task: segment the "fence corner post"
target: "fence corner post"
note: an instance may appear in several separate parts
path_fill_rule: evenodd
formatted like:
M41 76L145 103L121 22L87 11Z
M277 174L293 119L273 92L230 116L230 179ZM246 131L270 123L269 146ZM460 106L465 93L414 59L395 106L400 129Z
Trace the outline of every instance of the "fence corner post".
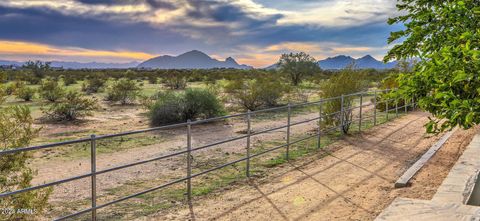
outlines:
M251 131L251 112L249 109L247 112L247 145L246 149L247 153L246 166L246 176L249 177L250 177L250 155Z
M97 200L96 191L96 135L92 133L90 142L91 144L91 204L92 210L91 217L93 221L97 221L96 198Z
M362 124L362 118L363 102L363 93L360 93L360 97L359 112L359 132L361 132Z
M192 195L191 180L191 176L192 168L191 164L192 159L191 152L192 147L191 142L191 121L189 118L187 121L187 199L190 203Z
M377 122L377 91L375 88L374 95L374 120L373 118L374 122L374 126L376 126Z
M286 155L286 159L288 162L289 158L290 141L290 132L291 116L291 103L289 102L287 107L288 111L287 120L287 135L286 140L287 138Z
M320 149L321 147L321 130L322 114L322 103L324 102L320 101L319 106L319 113L318 130L317 145L317 149Z
M345 134L345 129L344 131L345 123L345 118L344 101L344 96L342 93L341 98L341 107L340 114L341 126L342 134Z

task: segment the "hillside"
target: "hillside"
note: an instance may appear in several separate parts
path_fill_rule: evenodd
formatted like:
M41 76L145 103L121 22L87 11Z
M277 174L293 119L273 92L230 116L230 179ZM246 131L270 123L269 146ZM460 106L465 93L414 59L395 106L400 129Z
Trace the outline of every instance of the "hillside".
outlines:
M242 65L238 64L233 58L229 57L224 61L220 61L212 58L206 54L202 52L197 50L192 50L194 51L187 52L178 56L172 56L166 55L153 58L146 61L142 63L137 66L138 68L157 69L200 69L223 68L248 69L252 69L252 66Z

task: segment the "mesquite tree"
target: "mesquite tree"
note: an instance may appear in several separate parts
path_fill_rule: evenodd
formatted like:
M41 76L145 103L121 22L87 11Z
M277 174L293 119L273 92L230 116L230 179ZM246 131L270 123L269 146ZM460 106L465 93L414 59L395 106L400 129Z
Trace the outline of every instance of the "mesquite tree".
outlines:
M412 74L403 74L399 76L400 95L416 97L421 108L430 112L437 119L432 119L427 125L427 132L437 132L453 128L458 125L464 128L469 128L480 123L480 28L480 1L474 0L455 1L451 0L444 1L404 0L397 4L397 7L403 14L389 20L389 24L404 23L405 29L392 33L388 41L392 43L404 39L401 43L394 46L384 59L385 61L418 58L419 60Z

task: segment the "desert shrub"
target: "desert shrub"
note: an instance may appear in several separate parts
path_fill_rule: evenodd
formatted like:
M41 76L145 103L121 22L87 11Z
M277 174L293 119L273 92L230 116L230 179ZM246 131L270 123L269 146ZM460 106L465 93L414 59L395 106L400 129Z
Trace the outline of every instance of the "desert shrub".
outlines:
M131 80L126 78L122 78L112 82L107 89L107 93L106 100L114 102L119 102L123 105L135 102L135 101L139 95L141 89L134 80Z
M4 103L6 100L8 95L7 94L5 91L5 86L1 84L0 85L0 105Z
M72 121L86 116L90 116L97 107L97 101L83 96L78 92L72 91L66 93L65 98L58 102L51 104L48 109L44 110L44 113L48 119L52 120L63 121Z
M85 80L82 84L81 90L86 93L88 94L97 93L101 91L105 85L106 81L105 77L97 76L95 77L91 77Z
M401 106L405 105L405 99L403 99L401 95L393 90L392 91L379 93L378 92L376 100L377 106L376 104L376 109L380 111L386 111L387 104L385 103L389 103L388 104L389 109L392 109L396 105ZM399 74L390 74L390 75L383 79L380 84L380 88L381 90L392 89L397 89L399 85L398 84L398 78ZM372 98L372 104L374 101L375 98Z
M222 105L219 101L216 95L210 91L205 89L197 89L199 88L191 89L190 88L185 90L184 97L185 107L184 112L184 119L189 119L193 120L197 118L209 118L221 115L225 113Z
M310 98L310 93L308 89L298 87L294 87L290 92L289 96L289 100L293 103L304 103L308 102L309 96Z
M33 118L31 117L30 110L25 106L11 106L0 110L0 151L28 146L33 138L38 135L39 129L33 128ZM17 153L4 155L0 158L0 191L3 193L31 187L31 182L36 171L28 167L27 161L32 157L31 152L21 152ZM43 213L48 205L48 199L53 188L45 188L26 192L0 199L0 208L15 210L25 208L31 208L36 210L36 217ZM19 213L0 213L0 220L30 220L32 215Z
M4 89L6 94L8 95L12 95L14 94L16 89L18 86L18 81L14 83L11 82L7 84L4 85Z
M74 84L77 82L75 78L70 74L65 75L61 76L62 80L64 85L67 86Z
M173 90L185 89L187 85L188 80L188 76L186 74L176 70L171 70L169 71L163 75L162 80L163 83L169 88Z
M46 100L51 102L55 102L60 99L64 96L66 91L64 87L62 85L58 83L58 81L52 78L47 78L42 81L40 86L39 89L39 93L42 98Z
M149 113L151 124L157 126L172 123L184 122L189 119L194 120L200 118L204 119L223 115L225 113L222 104L217 98L216 94L206 89L188 89L184 92L175 92L169 91L165 92L161 92L156 95L156 102L151 107Z
M288 90L288 87L283 84L278 80L273 79L269 78L261 78L259 79L251 80L247 80L237 79L229 82L225 87L225 92L231 94L235 103L247 110L256 110L261 107L272 107L278 105L278 102Z
M325 81L321 84L321 91L320 96L323 98L330 98L353 93L361 91L365 89L367 84L363 80L363 74L359 72L355 72L351 67L349 67L334 75L329 79ZM324 121L325 125L340 126L343 118L343 123L342 129L344 133L348 133L353 116L351 108L354 100L354 96L344 97L343 106L345 111L342 113L336 113L341 111L342 104L341 99L335 99L324 103L323 105Z
M25 70L28 77L24 80L28 80L31 84L36 84L40 83L43 78L51 71L50 63L49 62L33 61L28 61L21 67Z
M150 108L149 115L150 121L153 126L157 126L181 122L184 122L183 114L184 108L184 103L182 94L169 91L166 92L159 92L156 96L156 101Z
M156 84L158 83L158 79L157 76L152 74L153 75L149 75L147 78L147 79L150 84Z
M31 101L34 96L36 91L32 88L27 86L24 82L19 82L21 81L17 82L16 81L16 86L15 93L16 97L25 101Z

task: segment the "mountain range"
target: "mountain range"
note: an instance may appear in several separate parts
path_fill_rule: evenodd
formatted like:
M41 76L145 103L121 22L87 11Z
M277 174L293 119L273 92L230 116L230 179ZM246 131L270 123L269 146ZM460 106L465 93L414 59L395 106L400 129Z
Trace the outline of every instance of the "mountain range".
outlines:
M228 57L225 61L220 61L212 58L206 54L202 52L197 50L193 50L182 54L177 56L168 56L170 55L159 56L148 60L138 65L137 68L156 69L201 69L224 68L247 69L253 69L253 67L246 65L241 65L236 62L232 57Z
M334 57L330 57L326 59L318 61L318 65L323 69L330 70L342 69L350 65L354 65L355 68L362 69L370 69L368 68L377 69L388 69L395 68L397 62L393 62L385 63L381 61L376 60L376 59L369 55L356 59L349 56L341 55Z
M135 68L139 63L139 62L117 63L110 63L92 62L88 62L84 63L80 62L55 61L48 61L50 62L50 66L55 68L74 69L120 69ZM8 61L4 60L0 60L0 66L10 66L21 67L26 62Z
M323 60L319 60L317 63L322 69L327 70L338 70L346 68L350 65L354 65L355 68L360 69L375 69L379 70L395 68L397 62L392 62L386 63L377 60L370 55L367 55L363 57L356 59L349 56L341 55L333 57L329 57ZM278 64L274 64L265 68L265 69L269 70L278 68Z
M228 57L223 61L215 59L200 51L196 50L193 50L177 56L166 55L155 57L141 63L137 62L121 63L110 63L90 62L86 63L76 62L51 61L51 66L54 67L68 69L82 69L86 68L91 69L108 69L112 68L121 69L131 68L154 69L202 69L223 68L246 69L253 69L253 67L248 65L238 64L232 57ZM318 61L318 65L325 70L335 70L342 69L352 64L359 69L366 69L370 68L377 69L390 69L395 67L397 62L382 63L369 55L356 59L349 56L339 55L340 56L330 57L326 59ZM8 61L0 60L0 66L14 66L21 67L24 62ZM278 64L274 64L264 69L278 69Z

